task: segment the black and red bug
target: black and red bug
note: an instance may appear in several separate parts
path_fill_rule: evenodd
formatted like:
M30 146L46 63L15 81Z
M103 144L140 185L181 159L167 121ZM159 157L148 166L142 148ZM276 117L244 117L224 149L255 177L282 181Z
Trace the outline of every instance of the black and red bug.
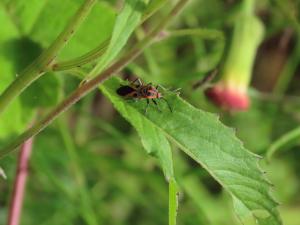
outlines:
M145 85L140 79L136 79L128 85L123 85L116 90L117 94L127 99L132 99L137 100L146 99L147 103L145 110L145 114L147 111L148 107L150 103L150 99L158 108L158 105L156 101L156 99L160 99L164 100L167 104L170 111L172 112L172 108L170 106L168 102L158 90L160 86L158 85L154 87L151 83L149 83Z

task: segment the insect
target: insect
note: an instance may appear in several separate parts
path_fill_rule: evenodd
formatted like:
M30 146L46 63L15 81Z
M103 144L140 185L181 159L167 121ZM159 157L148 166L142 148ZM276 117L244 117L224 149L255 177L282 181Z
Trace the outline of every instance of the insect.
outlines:
M145 84L138 78L132 82L128 85L123 85L116 90L117 94L128 99L139 100L146 99L147 103L145 110L145 113L147 113L147 110L150 103L150 100L155 104L159 111L161 111L160 110L156 101L156 99L161 99L165 101L168 106L169 109L172 113L172 109L167 101L158 90L159 87L162 87L158 85L154 87L151 83Z

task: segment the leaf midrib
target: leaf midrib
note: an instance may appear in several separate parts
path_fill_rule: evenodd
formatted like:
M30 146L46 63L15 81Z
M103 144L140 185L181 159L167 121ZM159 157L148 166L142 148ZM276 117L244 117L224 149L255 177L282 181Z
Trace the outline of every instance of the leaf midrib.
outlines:
M239 196L239 194L232 192L228 186L232 186L220 181L207 166L205 163L199 161L195 155L190 151L188 149L186 146L178 141L170 134L153 122L147 117L146 117L138 110L134 107L128 104L126 104L120 99L119 101L122 103L126 110L127 111L126 107L129 107L140 114L149 122L158 129L162 132L170 139L176 143L184 152L197 162L205 169L206 169L211 176L219 183L220 183L225 190L233 197L231 198L237 198L251 213L254 217L253 210L248 207L243 203L246 202L252 202L256 204L257 204L257 202L250 200L243 201L244 198ZM274 216L275 218L275 214L270 210L267 207L261 210L266 210L269 214ZM253 188L243 184L239 186L243 186L252 190L256 190ZM269 202L275 203L272 198L268 198ZM250 153L255 156L255 154L248 151L249 150L243 149L247 152ZM257 192L261 195L264 196L265 193ZM198 111L202 113L201 111L196 108L192 109ZM259 179L263 181L266 183L265 179L261 178ZM237 140L241 143L240 139L239 141L234 135L233 137ZM243 177L251 179L251 177L245 176L243 176ZM218 146L218 149L224 153L224 151L222 151ZM106 87L104 87L107 91L108 91ZM214 116L212 113L210 116ZM225 151L226 153L230 155L230 154ZM256 182L260 182L258 181L256 180ZM263 176L263 174L260 175Z

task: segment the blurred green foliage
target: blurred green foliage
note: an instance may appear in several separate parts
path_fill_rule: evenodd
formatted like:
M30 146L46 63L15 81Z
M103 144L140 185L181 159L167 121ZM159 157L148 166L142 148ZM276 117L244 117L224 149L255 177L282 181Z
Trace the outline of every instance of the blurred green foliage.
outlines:
M156 160L146 155L136 131L121 117L107 100L99 91L95 91L77 104L61 118L46 130L36 137L30 167L21 224L53 224L57 225L74 224L132 224L147 225L168 223L168 187ZM234 113L226 113L212 106L205 98L201 89L194 90L192 86L218 65L222 66L232 33L232 26L240 11L241 0L193 0L174 22L170 29L203 27L223 31L225 35L225 54L222 41L217 39L205 40L196 36L173 37L159 42L147 49L141 57L129 66L120 74L125 78L133 79L137 75L145 81L181 89L181 96L198 108L221 114L221 119L226 125L237 128L237 135L243 142L246 148L263 156L273 142L286 133L299 126L300 118L299 63L300 59L292 51L299 42L299 10L300 4L298 0L269 0L257 1L257 14L266 25L266 35L257 55L251 92L252 102L251 108L246 112ZM0 88L1 92L38 54L54 40L83 1L79 0L0 0ZM234 215L230 196L206 171L182 153L172 143L173 151L174 170L180 187L178 224L229 225L240 223ZM69 71L49 73L29 87L1 116L0 125L0 144L5 143L25 129L31 122L38 111L38 117L78 86L81 82ZM283 151L279 150L269 164L262 163L268 177L274 184L274 193L281 204L279 208L284 224L289 225L299 225L300 201L300 160L299 141L294 141L293 145L285 145ZM69 59L80 55L94 48L100 43L110 37L121 1L98 1L90 15L60 55L58 59ZM18 154L14 153L0 160L0 165L6 172L7 180L0 179L0 225L5 223L10 201ZM169 9L170 0L164 7L142 26L146 30L159 21L164 13ZM285 76L284 69L286 65L292 65L283 94L275 89L280 76ZM137 30L130 43L144 35L142 30ZM80 68L80 72L85 72L90 66ZM243 224L254 224L250 219Z

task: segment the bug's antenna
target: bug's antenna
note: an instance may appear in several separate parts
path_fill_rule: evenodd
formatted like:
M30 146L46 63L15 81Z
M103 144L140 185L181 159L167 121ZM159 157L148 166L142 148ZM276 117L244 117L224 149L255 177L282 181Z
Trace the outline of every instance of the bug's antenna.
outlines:
M170 105L167 100L163 97L159 98L163 100L167 103L167 104L169 108L170 112L174 112L173 111Z
M218 73L218 69L213 70L210 74L207 75L199 81L193 85L193 88L194 90L198 88L202 88L208 84L215 78Z
M160 88L164 91L168 91L170 89L168 89L163 86L159 84L156 86L156 89Z
M170 90L161 85L157 85L156 88L156 89L160 88L164 91L169 91L174 93L178 95L181 93L179 92L181 89L182 88L178 88L174 90Z

